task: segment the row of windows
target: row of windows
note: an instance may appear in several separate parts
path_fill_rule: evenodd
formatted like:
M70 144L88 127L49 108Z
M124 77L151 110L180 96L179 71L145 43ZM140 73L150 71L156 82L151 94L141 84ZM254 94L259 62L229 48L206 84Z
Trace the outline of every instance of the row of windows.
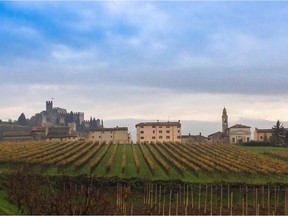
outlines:
M113 138L113 136L110 136L110 138ZM94 137L95 136L92 136L92 140ZM98 137L101 139L101 136Z
M163 136L159 136L159 139L163 139ZM166 136L166 139L170 139L170 136ZM152 139L156 139L155 135L154 137L153 135ZM145 137L141 137L139 138L143 140L144 138ZM177 136L177 139L180 139L180 136Z
M152 128L156 128L156 126L152 126ZM162 126L158 126L158 128L162 128ZM166 128L170 128L170 126L166 126ZM139 127L142 128L144 128L144 126ZM177 128L180 128L180 126L177 126Z
M166 130L166 133L170 133L170 130ZM161 133L164 131L160 130L157 132ZM157 131L154 130L151 132L155 133ZM142 134L144 134L144 131L139 132ZM178 130L178 133L180 133L180 130Z

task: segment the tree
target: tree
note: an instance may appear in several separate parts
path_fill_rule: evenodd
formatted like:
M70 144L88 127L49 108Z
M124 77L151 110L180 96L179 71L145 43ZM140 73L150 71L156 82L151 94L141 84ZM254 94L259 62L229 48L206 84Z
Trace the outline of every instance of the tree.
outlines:
M21 114L18 119L18 123L21 125L27 125L28 123L24 113L21 113Z
M277 146L282 146L286 143L284 142L285 140L285 130L283 124L278 120L277 119L276 126L275 124L272 128L273 131L272 136L270 140L270 142Z

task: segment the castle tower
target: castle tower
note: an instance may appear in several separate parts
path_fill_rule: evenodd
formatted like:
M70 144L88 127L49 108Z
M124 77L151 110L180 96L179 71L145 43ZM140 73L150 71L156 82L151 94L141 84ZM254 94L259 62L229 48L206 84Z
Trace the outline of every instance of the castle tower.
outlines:
M47 112L52 111L53 107L53 101L46 101L46 110Z
M222 132L226 135L227 135L228 123L228 117L227 112L225 107L224 107L222 115Z

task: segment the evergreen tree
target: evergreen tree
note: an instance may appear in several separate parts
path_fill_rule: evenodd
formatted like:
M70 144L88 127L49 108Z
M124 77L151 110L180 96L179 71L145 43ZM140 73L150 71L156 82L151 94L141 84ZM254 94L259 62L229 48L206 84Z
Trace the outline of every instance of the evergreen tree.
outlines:
M279 120L275 123L277 124L272 127L273 132L272 136L270 140L271 143L277 146L282 146L284 145L285 137L286 133L285 135L285 130L283 125Z
M18 124L23 125L27 125L28 123L26 117L24 113L21 113L21 114L18 119Z

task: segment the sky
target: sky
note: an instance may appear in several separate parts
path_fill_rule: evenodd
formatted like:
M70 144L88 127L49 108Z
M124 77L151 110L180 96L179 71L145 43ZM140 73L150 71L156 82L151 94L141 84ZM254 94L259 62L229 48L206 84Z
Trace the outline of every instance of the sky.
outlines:
M45 101L53 98L54 106L65 108L69 110L85 112L86 120L93 116L106 120L120 119L173 120L189 120L207 122L220 122L223 108L227 109L230 121L244 123L271 121L288 121L288 14L288 2L282 1L133 1L76 1L72 2L62 1L14 1L0 3L0 99L0 120L17 119L23 111L28 118L45 109Z

